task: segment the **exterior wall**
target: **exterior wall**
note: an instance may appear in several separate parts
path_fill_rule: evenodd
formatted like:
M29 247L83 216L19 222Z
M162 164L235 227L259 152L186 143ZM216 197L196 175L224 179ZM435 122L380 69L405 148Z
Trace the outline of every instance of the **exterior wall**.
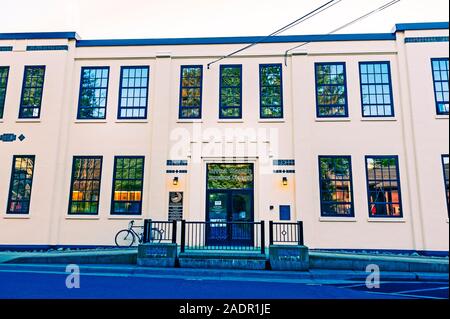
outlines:
M314 42L288 56L285 66L284 52L298 43L263 43L242 54L207 67L207 63L238 48L239 44L125 46L101 47L76 47L76 40L0 40L0 45L14 45L14 52L0 52L0 66L10 66L4 118L0 122L0 133L25 134L24 142L0 143L0 205L6 208L13 155L36 155L30 214L25 216L0 215L0 245L113 245L115 232L126 227L129 220L155 219L167 220L169 191L184 191L183 217L188 220L205 220L206 162L251 162L255 168L254 210L255 220L279 220L279 205L291 205L291 220L304 220L305 244L312 248L435 250L448 251L448 217L442 170L441 155L448 154L448 116L436 116L430 58L448 56L448 42L404 43L404 37L423 37L448 36L448 29L396 32L397 40ZM392 219L368 217L365 155L398 155L402 195L403 217ZM355 217L335 218L320 216L318 155L350 155L352 160ZM110 214L114 156L137 155L145 156L143 204L143 216L114 216ZM103 159L99 215L94 216L68 216L68 208L72 167L72 157L78 155L102 155ZM358 63L363 61L390 61L395 117L386 119L362 118ZM315 81L314 67L315 62L346 62L349 117L344 119L325 119L316 117ZM151 68L147 120L117 120L120 66L146 65ZM106 120L76 120L82 66L110 66ZM259 118L259 64L283 64L283 119L265 120ZM243 118L238 120L219 120L219 68L220 64L242 64L243 100ZM202 120L178 120L180 65L203 65ZM24 65L46 65L41 120L17 120ZM26 45L54 45L69 45L68 51L25 51ZM295 159L295 166L271 166L274 159ZM188 160L188 167L167 166L166 160ZM174 174L165 172L172 169L186 169L187 173ZM282 174L272 172L279 169L296 171ZM282 176L288 177L288 186L282 186ZM180 177L178 185L171 184L174 176Z

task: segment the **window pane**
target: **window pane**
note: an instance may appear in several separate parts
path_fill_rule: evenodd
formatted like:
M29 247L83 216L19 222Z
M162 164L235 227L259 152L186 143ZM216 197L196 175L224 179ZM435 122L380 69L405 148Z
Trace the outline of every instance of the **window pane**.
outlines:
M122 67L121 72L121 87L119 101L119 106L118 119L146 119L147 110L149 73L149 67Z
M106 116L107 93L108 89L109 67L101 67L87 68L83 67L81 72L82 78L81 77L80 94L77 119L104 119Z
M115 160L113 186L114 191L113 193L111 214L141 214L142 210L143 173L144 167L144 157L116 157Z
M241 81L242 75L242 65L221 65L220 70L220 114L219 118L241 118L241 103L242 85Z
M19 118L39 118L40 114L44 81L45 71L45 66L25 66L22 93L19 114Z
M69 210L69 214L98 214L98 206L100 194L101 169L102 167L102 157L74 157L72 172L72 178Z
M394 116L392 98L392 85L390 79L390 62L364 62L360 64L361 97L362 108L364 117L385 117Z
M273 65L260 65L260 114L261 118L283 118L283 109L282 86L282 64L275 64Z
M203 66L181 66L180 93L180 109L179 118L200 118L201 114L201 100L202 88L202 74Z
M317 117L344 117L348 116L347 103L346 83L345 64L343 63L315 63L316 81L317 111Z
M8 203L8 214L28 214L29 210L33 177L35 156L13 156L13 163L11 180Z
M449 156L447 155L443 155L442 158L442 162L444 174L444 178L445 188L447 199L447 205L448 211L450 208L450 202L449 183Z
M377 156L375 157L366 157L366 165L367 177L369 216L371 217L402 217L400 182L398 171L398 158L391 156Z
M442 59L432 59L432 71L434 83L435 98L437 111L437 115L444 115L449 114L449 58L444 58Z
M319 156L320 181L321 209L321 216L338 216L349 217L354 216L352 187L351 168L351 158L347 156L335 157Z
M4 118L3 117L5 101L6 96L6 92L8 80L9 71L9 67L0 67L0 119Z

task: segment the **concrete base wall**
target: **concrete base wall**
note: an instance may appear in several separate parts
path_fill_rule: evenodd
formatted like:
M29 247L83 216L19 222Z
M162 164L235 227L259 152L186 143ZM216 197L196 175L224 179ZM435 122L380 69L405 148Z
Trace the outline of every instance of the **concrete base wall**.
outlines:
M304 246L271 245L269 248L269 257L271 268L274 270L279 270L304 271L309 269L309 252L308 247Z
M174 244L148 243L139 245L138 249L137 260L137 265L141 266L154 267L175 267L176 263L177 255L177 246L178 245Z
M197 253L182 253L179 257L179 263L181 268L198 268L221 269L237 269L258 270L262 270L266 269L266 256L261 254L246 254L237 252L233 253L227 252L229 253L223 255L207 253L203 254Z

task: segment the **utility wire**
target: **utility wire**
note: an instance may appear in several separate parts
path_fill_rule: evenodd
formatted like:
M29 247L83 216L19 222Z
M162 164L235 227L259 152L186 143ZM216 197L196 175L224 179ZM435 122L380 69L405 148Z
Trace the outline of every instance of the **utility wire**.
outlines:
M211 65L220 61L224 59L228 58L252 47L262 42L268 38L279 34L305 21L326 10L332 7L337 4L344 0L331 0L326 3L320 6L303 16L299 18L285 26L266 36L262 37L258 40L248 45L229 54L221 57L207 64L207 69L209 69Z
M335 33L347 27L368 17L374 14L384 10L397 3L401 1L402 0L393 0L389 2L353 20L339 27L328 33L326 34L329 35ZM306 45L312 42L313 41L308 41L289 49L285 51L285 65L287 65L287 58L288 52Z

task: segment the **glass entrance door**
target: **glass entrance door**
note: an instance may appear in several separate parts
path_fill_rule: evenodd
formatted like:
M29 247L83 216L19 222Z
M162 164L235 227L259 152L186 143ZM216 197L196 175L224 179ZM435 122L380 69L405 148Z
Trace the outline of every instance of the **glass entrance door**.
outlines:
M253 245L254 226L245 222L254 222L253 203L253 164L208 164L207 168L208 172L207 182L206 219L209 223L206 229L206 245L230 245L234 246ZM226 222L234 222L231 224L226 224Z

